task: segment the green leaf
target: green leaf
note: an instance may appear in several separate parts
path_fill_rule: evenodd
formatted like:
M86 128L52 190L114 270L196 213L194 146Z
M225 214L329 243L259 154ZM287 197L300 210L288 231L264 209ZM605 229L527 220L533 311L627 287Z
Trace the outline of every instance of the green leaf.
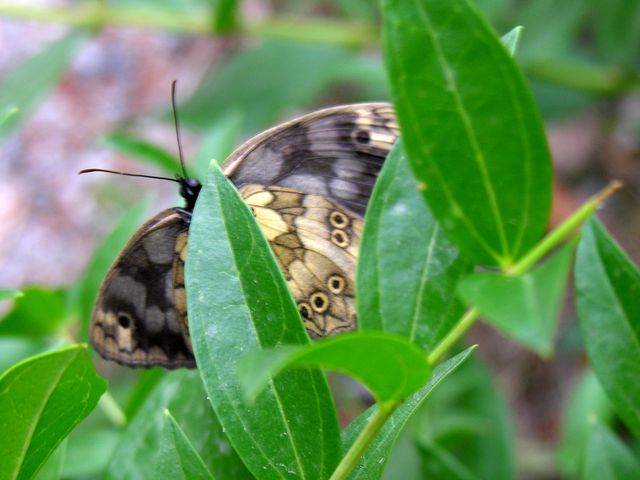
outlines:
M84 345L77 345L30 358L12 367L0 377L0 431L4 432L0 438L0 471L9 479L31 479L60 443L82 419L92 411L101 395L106 390L106 382L97 375Z
M352 472L349 478L353 480L375 479L380 478L392 449L401 432L408 421L441 382L461 365L469 356L475 347L470 348L434 368L433 374L426 385L406 399L401 406L396 409L377 435ZM343 432L343 442L345 450L349 448L375 412L379 406L374 405L352 422Z
M592 428L589 437L584 458L582 474L580 478L584 480L605 480L636 479L640 478L640 463L631 451L611 432L605 427L596 423Z
M18 290L12 289L0 289L0 301L8 300L12 300L23 296L24 294L23 292Z
M85 341L89 336L89 324L94 304L99 290L110 267L131 237L142 225L141 220L142 214L148 209L149 201L143 201L133 206L122 215L115 227L99 246L86 270L83 278L76 288L80 311L81 324L80 339Z
M124 133L112 133L105 137L104 141L107 146L119 152L159 168L165 172L173 178L177 174L182 174L182 169L178 159L174 155L163 148L143 140Z
M423 476L426 478L440 478L450 480L480 480L480 478L472 473L467 466L454 455L445 448L435 444L429 444L425 445L421 445L423 456L428 459L423 466Z
M273 254L246 204L221 171L214 165L198 198L189 232L189 250L185 268L189 323L195 356L207 393L228 436L249 469L259 478L289 477L326 478L333 471L341 455L338 425L332 399L322 372L314 369L290 370L277 377L250 408L244 402L237 375L238 362L247 352L287 344L307 345L309 341L298 312Z
M165 375L167 371L161 368L153 368L151 369L145 369L140 375L136 384L127 401L124 412L127 419L132 419L136 414L140 408L145 402L150 394L155 391L155 388Z
M255 48L236 55L209 77L186 103L180 107L180 116L184 121L200 126L207 126L218 121L230 113L237 112L244 114L245 129L249 131L258 131L270 125L285 113L293 106L307 105L326 88L332 83L343 67L354 57L346 50L330 46L299 42L277 41L268 41Z
M196 479L215 479L209 470L189 439L167 409L164 412L165 419L161 439L160 450L155 467L155 472L153 478L162 479L183 479L187 480Z
M37 473L34 480L58 480L61 478L64 464L66 461L67 439L64 439L50 456Z
M67 69L77 49L83 44L87 37L85 32L75 32L50 44L46 48L6 74L0 85L0 111L14 111L0 126L0 138L4 137L25 120L34 108L58 82Z
M508 480L515 478L513 434L507 404L489 373L480 363L472 358L451 375L433 394L416 416L415 424L411 425L417 442L423 450L424 478L449 478L445 474L441 477L436 476L444 468L456 472L462 478L466 478L470 475L481 479ZM447 455L438 449L434 450L435 445L444 448L451 455Z
M524 77L503 45L472 4L464 0L412 0L406 3L386 0L384 4L384 43L385 57L405 149L433 213L450 237L466 256L477 263L506 267L514 263L538 241L546 226L550 210L551 190L551 166L542 123Z
M464 279L459 286L459 292L466 302L476 307L487 321L505 334L544 357L550 356L553 349L553 343L557 320L566 288L575 242L564 247L547 261L524 275L513 277L491 273L477 272Z
M640 292L640 272L625 255L596 220L592 219L584 225L582 238L579 245L575 270L578 318L587 353L594 371L617 413L635 435L640 437L640 369L640 303L638 299Z
M562 436L557 450L559 463L566 476L574 477L578 474L588 436L595 419L598 423L607 424L612 420L612 410L604 392L597 379L591 370L586 370L579 380L569 399L563 415Z
M361 331L376 330L402 335L429 351L444 337L460 318L464 307L455 294L455 288L459 279L471 271L471 264L461 257L458 250L446 237L443 231L431 214L416 186L416 182L399 139L386 159L374 189L366 214L357 271L357 304L359 327Z
M194 447L215 477L223 479L247 479L252 478L230 444L211 408L198 373L194 371L181 370L166 373L138 410L124 431L110 462L105 478L117 480L125 478L132 480L152 478L154 465L158 462L164 418L163 411L168 408L177 420Z
M68 437L67 442L66 458L64 464L62 478L94 478L100 476L105 470L116 447L120 440L120 432L113 429L79 429L73 431Z
M0 322L0 335L18 335L36 338L53 335L66 319L65 294L60 290L46 290L41 288L33 287L25 290L23 295L15 300L13 308L8 313Z
M507 33L500 38L502 42L512 56L515 55L524 27L520 26L517 26Z
M424 385L432 372L426 357L426 353L404 338L378 332L348 333L309 345L283 346L273 349L251 352L243 360L238 371L241 385L250 401L254 401L257 396L278 373L289 368L319 367L340 372L353 377L366 386L380 403L403 400Z

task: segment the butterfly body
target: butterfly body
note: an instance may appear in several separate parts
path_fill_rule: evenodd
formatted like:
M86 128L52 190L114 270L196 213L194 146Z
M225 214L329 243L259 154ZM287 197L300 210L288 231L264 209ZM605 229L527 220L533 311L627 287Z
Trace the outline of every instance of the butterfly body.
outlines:
M235 151L223 165L223 170L236 186L254 214L278 261L308 331L315 338L355 329L357 321L355 307L355 272L364 212L378 173L399 132L391 105L379 103L350 105L321 110L273 128L249 140ZM163 211L144 224L124 248L107 275L98 296L92 317L91 336L93 345L104 358L134 366L195 367L188 329L184 270L191 213L201 187L195 179L179 179L186 206Z

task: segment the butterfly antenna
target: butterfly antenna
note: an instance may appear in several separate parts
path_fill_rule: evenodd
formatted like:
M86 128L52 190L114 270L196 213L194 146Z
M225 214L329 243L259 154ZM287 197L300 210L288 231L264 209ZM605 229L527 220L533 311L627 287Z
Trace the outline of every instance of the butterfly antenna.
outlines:
M182 147L180 132L179 123L176 104L176 90L177 80L173 80L171 86L171 101L173 113L178 149L179 158L182 171L184 178L188 178L184 162Z
M138 174L128 173L110 170L94 168L89 169L84 169L78 172L78 174L82 174L95 172L99 172L115 174L126 176L147 178L165 180L180 183L178 179L166 177Z

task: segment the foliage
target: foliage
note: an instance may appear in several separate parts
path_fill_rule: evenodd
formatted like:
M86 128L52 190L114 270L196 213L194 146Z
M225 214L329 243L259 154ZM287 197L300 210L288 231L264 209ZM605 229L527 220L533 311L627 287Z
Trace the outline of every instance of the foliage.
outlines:
M101 4L37 9L0 6L0 15L68 22L77 29L13 70L0 83L0 136L10 135L65 72L79 47L105 24L122 24L170 30L185 34L254 36L261 40L234 53L200 85L180 111L185 124L202 135L195 169L203 179L211 159L223 160L241 134L262 130L294 110L310 109L332 90L349 85L348 101L390 99L396 107L402 136L385 162L367 212L356 281L359 332L315 343L309 341L275 259L248 208L213 161L207 171L190 230L186 278L190 328L198 372L177 372L109 370L110 388L97 374L83 344L61 347L63 343L86 341L91 305L108 266L138 225L146 204L131 208L99 248L82 279L64 289L0 289L0 302L13 302L0 324L0 470L10 478L359 478L515 478L517 462L508 407L470 347L445 359L480 316L520 346L550 357L560 309L577 244L575 268L576 301L583 342L592 370L574 392L555 469L572 478L604 478L593 473L608 470L611 479L638 476L640 321L640 272L592 215L612 189L594 197L556 229L545 234L552 200L551 164L541 119L562 116L638 87L637 45L640 40L640 2L611 1L598 16L588 15L589 2L532 1L516 8L506 1L423 0L383 1L380 18L372 2L317 1L332 12L331 18L316 18L307 2L282 2L282 15L256 23L242 17L237 1L194 0L187 2L124 0ZM339 414L323 369L336 370L355 378L370 390L372 404L340 431ZM121 151L174 175L180 163L163 149L120 129L105 136L104 147ZM586 51L579 38L586 21L594 41ZM485 16L500 30L512 30L501 40ZM382 51L384 60L370 54L371 47Z

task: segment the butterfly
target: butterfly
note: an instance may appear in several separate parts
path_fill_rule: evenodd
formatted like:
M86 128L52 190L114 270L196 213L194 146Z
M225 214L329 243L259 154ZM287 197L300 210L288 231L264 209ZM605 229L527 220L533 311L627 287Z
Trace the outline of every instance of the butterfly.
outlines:
M367 103L339 106L316 111L270 129L245 142L222 165L223 171L235 185L250 208L275 254L308 332L313 337L323 337L354 329L357 323L355 305L355 272L364 213L375 181L382 165L399 134L393 107L385 103ZM164 210L145 223L129 241L108 272L96 299L91 321L91 342L102 357L128 366L174 368L195 366L188 326L184 269L191 216L201 185L197 180L178 176L181 194L187 205Z

